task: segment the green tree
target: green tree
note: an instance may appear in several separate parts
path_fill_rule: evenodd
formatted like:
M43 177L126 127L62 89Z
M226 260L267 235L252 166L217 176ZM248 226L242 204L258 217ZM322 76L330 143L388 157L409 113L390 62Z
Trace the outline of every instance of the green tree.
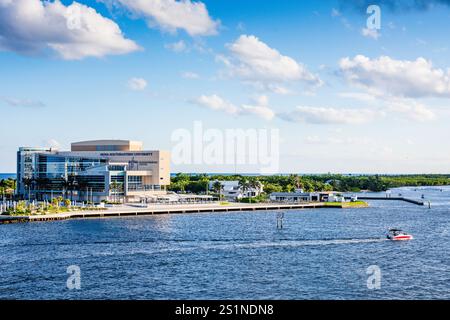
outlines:
M293 185L295 188L296 189L303 189L304 187L303 182L300 176L296 174L293 174L289 176L289 184Z
M258 179L254 178L249 180L249 188L252 189L256 190L260 190L262 186L262 184ZM255 190L255 196L259 195L258 194L257 195Z
M189 175L182 173L177 173L174 179L175 183L177 183L181 189L182 192L185 192L186 187L189 183L191 181L191 177Z
M213 183L212 188L218 195L219 193L219 200L223 199L222 198L222 193L221 193L223 189L223 186L221 182L217 180Z
M265 183L264 186L264 192L268 194L270 194L274 192L282 192L283 190L283 189L280 185L273 183Z
M110 185L110 188L112 192L113 196L113 202L116 202L116 198L117 192L119 188L119 183L117 181L113 180Z
M241 189L244 194L248 191L250 187L250 183L248 179L247 179L244 178L240 180L238 184L239 188Z

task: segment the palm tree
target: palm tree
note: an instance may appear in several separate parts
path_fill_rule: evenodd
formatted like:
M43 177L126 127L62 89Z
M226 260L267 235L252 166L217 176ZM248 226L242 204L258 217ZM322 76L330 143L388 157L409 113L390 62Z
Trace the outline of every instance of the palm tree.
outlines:
M238 184L240 188L244 194L249 190L250 186L250 182L246 179L241 179ZM251 199L250 200L251 202Z
M119 186L118 182L114 180L110 185L110 189L112 190L113 194L113 202L116 202L116 197L117 191L119 187Z
M2 201L4 201L5 200L6 186L5 180L1 180L0 183L0 193L2 197Z
M77 179L76 181L75 175L72 174L68 176L68 185L70 192L70 200L73 201L73 193L76 188L78 184Z
M85 200L87 203L88 199L88 194L87 190L89 185L86 180L81 180L78 182L79 190L78 201L81 201L80 196L81 193L83 193L84 202Z
M36 178L36 186L37 190L42 191L47 191L50 187L50 182L48 178L45 178L40 177ZM42 194L41 196L41 200L43 198Z
M219 200L221 200L222 196L221 191L223 190L223 186L221 182L219 181L215 181L212 186L212 189L217 193L219 193Z
M250 179L250 188L254 189L259 191L262 185L260 181L256 179L252 179L251 181ZM255 192L255 195L257 195L257 192Z
M254 190L255 190L255 196L257 196L262 185L260 181L258 179L254 178L253 178L249 180L249 189ZM251 203L252 194L251 192L249 196L250 201Z
M188 184L189 184L190 180L190 176L186 174L182 173L177 173L174 179L179 185L182 192L185 193L185 189Z
M12 181L13 194L18 194L16 193L17 189L16 191L17 187L17 181L18 180L14 179Z
M28 200L30 200L30 190L33 179L31 178L25 177L27 178L23 178L22 181L24 185L25 193L29 192L28 193Z
M70 184L69 179L67 175L63 175L65 176L61 176L62 188L62 196L64 199L67 198L67 194L69 187L70 189Z
M291 174L289 178L291 184L295 186L296 189L303 189L304 187L300 176L296 174Z

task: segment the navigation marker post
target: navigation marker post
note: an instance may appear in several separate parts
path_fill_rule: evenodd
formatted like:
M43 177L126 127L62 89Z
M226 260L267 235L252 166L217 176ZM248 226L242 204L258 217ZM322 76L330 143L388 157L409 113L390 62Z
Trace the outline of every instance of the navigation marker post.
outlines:
M283 229L283 222L284 216L284 212L278 212L277 215L277 229Z

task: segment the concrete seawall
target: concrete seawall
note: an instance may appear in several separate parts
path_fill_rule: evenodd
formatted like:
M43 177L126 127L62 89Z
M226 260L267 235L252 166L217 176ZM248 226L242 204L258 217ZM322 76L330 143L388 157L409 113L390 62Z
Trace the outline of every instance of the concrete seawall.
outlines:
M292 210L297 209L332 208L362 208L368 205L351 206L346 203L329 203L317 202L315 203L299 203L295 204L269 203L246 204L242 203L231 203L227 205L216 204L196 204L174 205L150 205L144 208L140 207L124 206L117 208L111 208L106 210L84 211L75 211L63 213L40 215L27 215L16 216L0 215L0 224L40 221L51 221L71 219L98 218L115 217L138 216L169 214L204 213L225 212L248 211ZM401 197L371 197L359 196L358 200L374 200L403 201L417 205L423 206L424 202L417 200Z
M215 212L257 211L282 210L303 209L326 208L343 208L344 206L338 203L319 203L279 204L231 204L227 205L213 204L162 205L150 205L146 208L132 207L128 207L112 208L107 210L85 211L76 211L64 213L41 215L19 216L12 216L0 215L0 224L23 222L44 221L50 221L70 219L96 218L113 217L140 216L166 214L208 213Z

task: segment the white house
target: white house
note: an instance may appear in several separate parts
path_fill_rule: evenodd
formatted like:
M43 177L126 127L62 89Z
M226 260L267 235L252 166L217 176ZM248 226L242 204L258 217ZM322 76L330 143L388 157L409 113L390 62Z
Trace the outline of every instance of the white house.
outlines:
M254 197L259 196L263 191L263 185L261 184L258 188L251 187L244 191L239 184L239 181L219 181L222 186L221 195L227 200L231 201L235 201L243 198ZM212 190L214 185L217 181L209 181L209 189Z
M328 196L327 202L345 202L345 197L341 195L336 195L332 194Z

